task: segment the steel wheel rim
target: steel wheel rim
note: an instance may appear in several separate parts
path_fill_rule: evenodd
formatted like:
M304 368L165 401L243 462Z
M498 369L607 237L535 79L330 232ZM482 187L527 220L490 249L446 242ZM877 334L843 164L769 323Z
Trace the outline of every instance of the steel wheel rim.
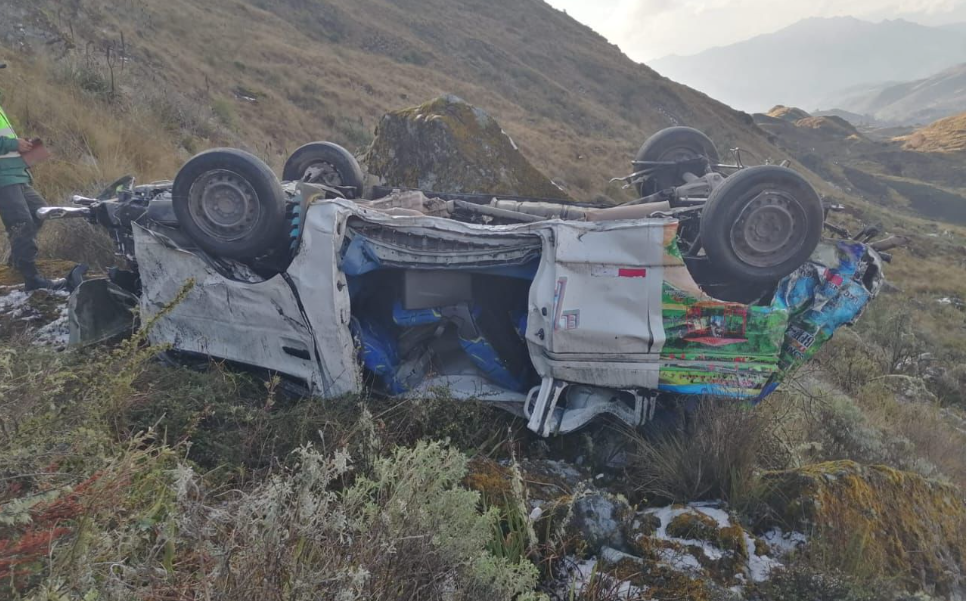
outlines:
M213 170L203 174L193 183L189 192L189 213L193 221L203 232L212 237L224 241L238 240L250 234L256 227L261 215L261 209L256 192L250 182L238 173L226 170Z
M302 181L310 183L321 183L330 186L341 186L343 183L341 175L334 165L325 161L316 161L306 166L303 172Z
M730 240L732 249L740 260L747 264L755 267L766 268L782 264L792 258L801 247L805 236L806 215L801 205L787 192L769 189L758 193L745 205L730 230Z

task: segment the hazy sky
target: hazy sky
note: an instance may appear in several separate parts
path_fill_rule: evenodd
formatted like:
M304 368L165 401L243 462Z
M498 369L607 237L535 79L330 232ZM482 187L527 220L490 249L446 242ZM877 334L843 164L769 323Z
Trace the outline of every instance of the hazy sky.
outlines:
M710 47L725 45L777 30L804 18L848 15L871 21L899 18L930 25L965 21L966 0L547 0L554 7L566 10L569 15L586 24L617 45L634 60L644 62L670 54L690 55Z

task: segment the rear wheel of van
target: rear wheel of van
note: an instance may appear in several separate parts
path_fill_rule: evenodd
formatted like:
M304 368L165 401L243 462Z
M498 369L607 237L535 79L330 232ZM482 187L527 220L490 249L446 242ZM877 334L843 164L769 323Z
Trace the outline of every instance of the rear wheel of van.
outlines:
M719 156L713 142L703 132L690 127L676 126L663 129L654 134L643 143L635 157L635 161L680 161L705 157L713 164L718 163ZM636 185L641 198L667 188L680 186L686 183L674 169L660 169L653 175L647 177ZM696 173L700 176L705 173Z
M275 248L283 238L285 231L285 197L277 177L265 163L253 155L237 149L217 148L200 153L184 164L176 176L172 188L172 204L180 228L201 248L214 255L241 260L256 258Z
M724 183L714 189L703 209L700 224L700 238L710 263L722 277L740 282L775 282L789 274L806 262L817 246L822 234L824 215L820 197L810 183L798 173L788 168L775 165L764 165L743 169L725 179Z
M283 170L283 181L302 181L321 184L348 190L352 199L361 198L364 178L361 168L354 156L347 149L330 142L320 141L306 144L297 149L286 161Z

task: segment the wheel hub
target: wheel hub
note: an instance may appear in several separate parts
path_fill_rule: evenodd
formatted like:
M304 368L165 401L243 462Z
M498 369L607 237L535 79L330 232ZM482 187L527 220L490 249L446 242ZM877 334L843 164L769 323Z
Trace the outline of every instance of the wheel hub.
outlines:
M207 234L217 239L225 241L236 240L250 233L257 223L260 215L260 208L255 190L245 178L236 173L225 170L214 170L200 176L192 186L189 192L189 211L195 223Z
M331 186L339 186L343 184L341 176L336 168L331 163L320 161L311 164L304 170L302 181L310 183L321 183Z
M753 197L745 206L730 231L731 248L743 262L756 267L771 267L783 263L796 253L802 244L804 232L805 215L799 203L786 192L777 190L765 190Z
M678 162L698 158L700 155L692 148L685 146L681 146L671 148L662 153L659 158L660 161L671 161Z

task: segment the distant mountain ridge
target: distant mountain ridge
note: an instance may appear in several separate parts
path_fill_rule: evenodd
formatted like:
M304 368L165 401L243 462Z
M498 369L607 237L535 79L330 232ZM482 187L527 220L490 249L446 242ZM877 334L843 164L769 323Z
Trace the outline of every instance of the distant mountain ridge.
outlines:
M884 125L905 125L926 124L963 111L967 97L965 82L967 75L967 65L962 63L926 78L907 82L881 84L873 86L859 86L844 90L821 104L828 111L835 109L861 115L864 121Z
M668 56L647 63L662 75L699 90L735 108L751 112L766 110L773 105L781 104L816 109L830 96L852 86L923 79L964 61L967 36L963 28L925 26L900 19L873 23L850 17L805 19L778 31L727 46L709 49L692 56Z

